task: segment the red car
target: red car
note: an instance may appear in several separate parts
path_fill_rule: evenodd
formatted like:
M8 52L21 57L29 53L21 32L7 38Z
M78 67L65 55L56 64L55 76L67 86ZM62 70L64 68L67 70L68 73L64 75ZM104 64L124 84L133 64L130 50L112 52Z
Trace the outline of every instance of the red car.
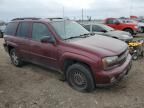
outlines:
M96 86L109 85L113 84L121 79L125 75L127 74L130 69L131 65L131 57L129 53L127 44L119 40L103 36L91 34L84 28L79 24L75 22L69 20L57 19L49 19L27 18L19 18L11 21L7 26L5 32L4 39L5 41L4 46L5 50L9 53L12 63L16 66L21 66L24 61L34 63L48 68L53 69L61 73L65 78L68 82L71 87L79 91L84 92L92 91Z
M136 25L138 24L130 23L123 23L120 19L112 18L107 18L104 22L105 24L117 30L127 31L128 32L132 34L132 35L137 34L137 33L139 30L138 26Z

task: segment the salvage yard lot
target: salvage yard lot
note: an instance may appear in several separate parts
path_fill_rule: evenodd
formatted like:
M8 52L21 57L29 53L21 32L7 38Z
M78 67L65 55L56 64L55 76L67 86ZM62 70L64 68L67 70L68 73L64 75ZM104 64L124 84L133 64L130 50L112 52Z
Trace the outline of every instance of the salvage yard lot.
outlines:
M131 70L129 73L128 78L123 80L117 85L113 87L109 88L97 88L94 92L90 93L81 93L74 90L70 88L66 82L59 81L59 74L56 72L31 64L27 64L25 65L21 68L14 67L10 62L8 55L4 50L2 44L4 39L0 39L0 108L143 108L144 106L144 58L138 60L133 62L133 65Z

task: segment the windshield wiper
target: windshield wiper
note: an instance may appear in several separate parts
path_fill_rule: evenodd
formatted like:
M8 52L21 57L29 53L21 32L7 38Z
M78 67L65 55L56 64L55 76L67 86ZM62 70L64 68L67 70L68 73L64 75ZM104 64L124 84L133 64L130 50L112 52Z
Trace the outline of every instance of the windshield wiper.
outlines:
M95 33L84 33L86 34L82 34L78 36L74 36L64 39L65 40L76 38L84 38L88 37L92 35L95 35Z

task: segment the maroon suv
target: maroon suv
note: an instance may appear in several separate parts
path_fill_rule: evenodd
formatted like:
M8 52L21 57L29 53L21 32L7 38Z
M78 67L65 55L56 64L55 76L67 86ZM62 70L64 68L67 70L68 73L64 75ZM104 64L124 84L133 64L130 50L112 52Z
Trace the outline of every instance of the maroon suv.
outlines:
M8 24L6 28L4 37L5 41L4 46L6 50L9 54L12 62L15 66L21 66L24 61L33 63L53 69L60 72L64 75L70 86L75 89L82 92L87 91L91 91L97 86L110 85L120 80L123 76L127 74L130 69L131 65L131 57L129 53L127 44L119 40L103 36L96 35L90 34L87 30L77 23L73 21L60 19L49 19L27 18L18 18L13 20Z

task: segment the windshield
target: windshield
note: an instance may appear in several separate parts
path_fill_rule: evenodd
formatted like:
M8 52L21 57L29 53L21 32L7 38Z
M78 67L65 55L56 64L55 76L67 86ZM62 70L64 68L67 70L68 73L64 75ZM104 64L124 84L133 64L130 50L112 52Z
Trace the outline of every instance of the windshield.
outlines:
M106 25L102 25L102 29L103 28L107 31L113 31L114 29Z
M77 37L84 34L88 34L89 32L83 27L79 24L73 21L58 21L56 22L51 22L52 26L53 26L57 33L61 38L65 40L66 39L70 38L71 37Z

